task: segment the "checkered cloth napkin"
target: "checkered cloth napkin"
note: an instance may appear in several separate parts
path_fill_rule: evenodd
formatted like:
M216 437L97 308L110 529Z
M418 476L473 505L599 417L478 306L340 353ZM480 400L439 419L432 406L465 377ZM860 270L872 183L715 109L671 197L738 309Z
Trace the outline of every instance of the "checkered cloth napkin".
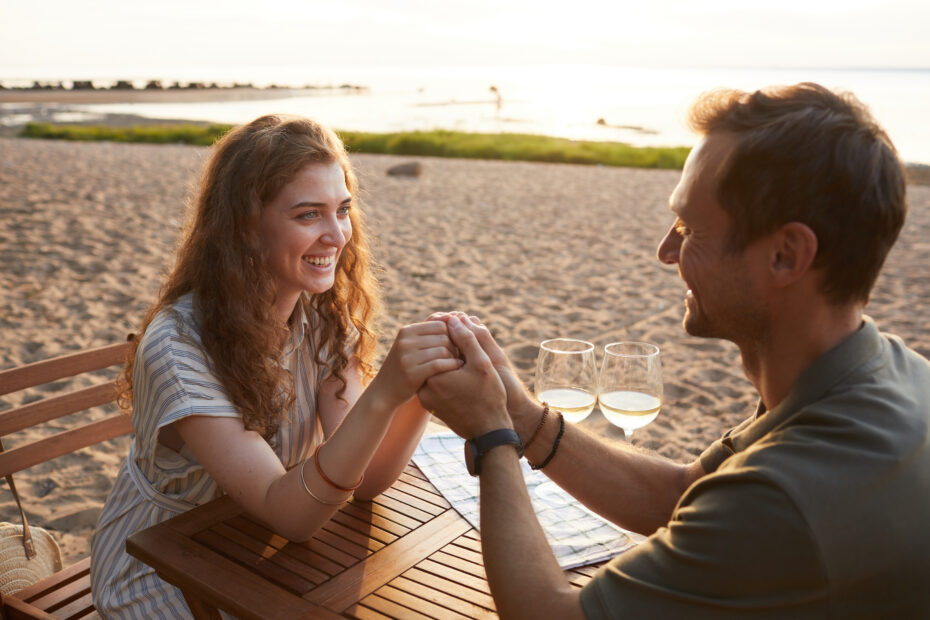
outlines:
M590 511L540 472L532 470L524 460L521 466L535 512L557 559L563 570L606 560L644 540L642 536L619 528ZM451 433L424 435L412 459L430 481L463 517L475 528L479 530L478 480L468 474L463 459L463 439Z

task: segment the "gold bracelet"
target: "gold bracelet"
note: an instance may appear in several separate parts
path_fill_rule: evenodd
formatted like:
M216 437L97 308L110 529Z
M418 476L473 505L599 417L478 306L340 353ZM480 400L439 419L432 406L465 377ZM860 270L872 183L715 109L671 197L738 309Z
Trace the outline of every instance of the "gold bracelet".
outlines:
M325 442L320 444L319 444L314 453L313 460L317 471L322 480L332 487L342 491L352 493L360 487L364 479L364 475L361 476L354 486L346 487L340 485L332 481L323 471L319 462L319 453Z
M341 505L348 501L348 497L339 501L333 502L322 499L312 492L305 480L304 473L304 468L307 462L306 460L299 465L299 478L306 492L315 500L320 503L325 505L336 506Z

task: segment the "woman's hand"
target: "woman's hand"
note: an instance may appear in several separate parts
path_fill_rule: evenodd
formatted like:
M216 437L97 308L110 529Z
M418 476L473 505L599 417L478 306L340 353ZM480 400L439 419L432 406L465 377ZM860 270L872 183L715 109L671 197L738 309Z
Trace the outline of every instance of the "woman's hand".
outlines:
M458 355L457 349L449 338L445 322L433 320L406 326L400 329L396 338L378 373L369 388L377 392L385 405L394 410L415 395L427 379L437 374L457 369L463 364Z

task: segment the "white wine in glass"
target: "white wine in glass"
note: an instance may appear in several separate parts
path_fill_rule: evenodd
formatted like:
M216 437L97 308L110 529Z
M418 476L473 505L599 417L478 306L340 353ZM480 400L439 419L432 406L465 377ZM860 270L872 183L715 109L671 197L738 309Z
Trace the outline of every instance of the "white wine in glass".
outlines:
M653 344L637 342L617 342L606 346L598 384L598 398L601 411L610 423L623 429L626 440L631 440L634 431L651 423L657 416L661 407L663 394L659 348Z
M597 401L597 372L593 344L585 341L565 338L558 338L542 341L537 361L535 380L535 394L538 401L548 403L551 408L561 412L568 422L579 422L589 416Z

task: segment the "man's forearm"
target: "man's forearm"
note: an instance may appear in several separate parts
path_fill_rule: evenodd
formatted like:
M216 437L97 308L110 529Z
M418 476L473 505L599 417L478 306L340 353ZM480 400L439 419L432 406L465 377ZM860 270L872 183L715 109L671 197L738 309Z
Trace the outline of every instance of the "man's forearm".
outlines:
M704 473L698 460L687 466L676 463L655 455L644 454L624 446L612 446L567 422L554 457L544 469L545 474L593 511L624 528L646 535L650 534L667 523L678 500L691 483ZM525 455L532 464L540 464L551 453L559 428L557 416L552 412ZM516 430L526 440L532 434L541 414L542 407L528 405L514 416Z
M480 511L482 551L490 587L501 618L583 618L578 591L570 586L552 553L534 513L526 488L516 452L510 446L501 446L492 450L484 457L480 482Z

